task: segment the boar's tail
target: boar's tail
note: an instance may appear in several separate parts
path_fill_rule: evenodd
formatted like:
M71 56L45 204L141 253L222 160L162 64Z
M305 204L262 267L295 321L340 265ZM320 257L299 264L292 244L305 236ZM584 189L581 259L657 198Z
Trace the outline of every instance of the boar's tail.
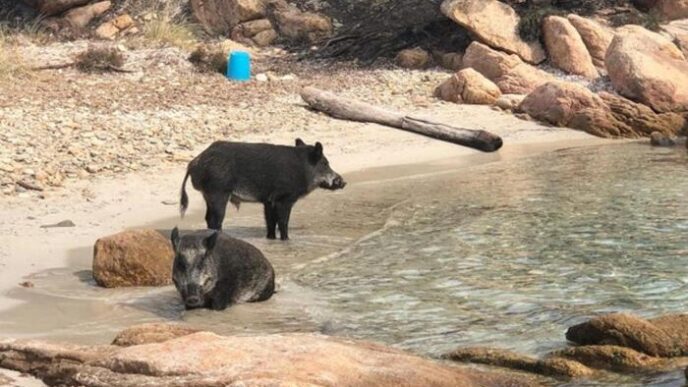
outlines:
M182 218L183 218L188 207L189 201L188 196L185 189L186 183L190 174L190 173L187 169L187 172L184 178L183 183L181 188L180 207L180 214Z

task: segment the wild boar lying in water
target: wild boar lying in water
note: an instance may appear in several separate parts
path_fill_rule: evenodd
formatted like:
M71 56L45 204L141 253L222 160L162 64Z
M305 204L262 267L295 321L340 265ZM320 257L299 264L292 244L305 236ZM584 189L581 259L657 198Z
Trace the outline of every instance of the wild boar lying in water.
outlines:
M267 228L267 238L275 240L278 225L282 241L288 239L288 227L291 210L296 201L308 194L318 187L331 190L343 189L346 183L340 175L332 170L319 142L313 146L307 145L300 139L296 139L295 147L278 145L251 143L219 142L214 143L189 163L181 190L180 208L182 217L188 206L188 198L185 188L187 180L190 176L194 188L202 192L207 206L205 220L209 229L221 230L228 201L232 202L238 209L241 202L263 202L265 220Z
M202 308L210 308L216 310L222 310L235 303L264 301L270 298L274 292L274 270L270 263L259 250L250 244L224 234L220 231L212 230L197 231L180 237L178 229L175 227L170 236L175 254L173 269L173 281L187 309Z

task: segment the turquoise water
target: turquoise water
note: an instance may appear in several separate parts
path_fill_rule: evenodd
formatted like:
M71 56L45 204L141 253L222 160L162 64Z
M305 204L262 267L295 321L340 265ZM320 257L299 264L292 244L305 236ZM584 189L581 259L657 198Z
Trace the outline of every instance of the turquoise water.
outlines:
M257 245L275 265L281 289L268 303L235 306L223 312L201 311L185 312L173 288L104 290L93 286L88 270L91 250L86 245L73 267L36 274L34 289L18 289L13 295L28 302L22 307L0 314L0 330L17 336L34 336L96 342L128 325L148 321L180 320L225 334L315 331L383 342L433 357L461 346L497 346L537 355L565 346L564 333L568 327L601 313L627 311L647 317L688 310L688 247L684 237L688 228L688 157L685 149L652 148L644 144L626 144L570 149L533 157L460 169L427 167L412 170L417 175L383 180L351 177L352 184L339 194L317 193L297 205L293 218L292 242L284 243L263 240L262 213L257 206L229 216L227 232ZM594 385L683 385L682 372L607 380ZM190 214L197 227L202 227L202 214ZM405 175L386 171L379 176ZM54 318L39 320L48 313Z

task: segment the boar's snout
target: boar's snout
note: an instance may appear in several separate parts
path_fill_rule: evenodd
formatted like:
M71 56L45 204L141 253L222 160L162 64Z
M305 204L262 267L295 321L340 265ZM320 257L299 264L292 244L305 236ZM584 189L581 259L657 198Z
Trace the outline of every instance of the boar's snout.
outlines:
M193 309L202 307L202 305L201 298L197 296L188 296L185 300L185 307L188 311L188 309Z
M346 185L347 184L341 176L337 174L331 180L322 182L319 187L330 190L334 190L343 189Z
M332 184L332 188L335 189L343 189L347 184L345 180L340 176L338 176L333 180Z

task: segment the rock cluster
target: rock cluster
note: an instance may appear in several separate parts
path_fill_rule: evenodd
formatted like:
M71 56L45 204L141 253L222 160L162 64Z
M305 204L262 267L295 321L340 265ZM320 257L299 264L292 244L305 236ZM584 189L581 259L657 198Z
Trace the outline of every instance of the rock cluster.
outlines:
M675 136L688 129L688 61L682 51L688 48L688 20L678 20L663 26L661 34L650 31L640 26L630 25L614 29L598 21L572 14L565 17L553 15L544 18L541 26L549 64L565 73L578 77L565 80L533 65L545 59L545 51L535 43L524 42L516 35L517 15L507 4L495 1L444 0L441 11L477 38L467 48L462 58L462 68L475 70L497 86L502 94L527 95L516 107L511 100L495 98L461 98L466 73L455 75L438 86L435 95L441 99L461 103L499 104L502 109L524 112L536 119L555 125L573 127L601 137L648 137L654 132L667 137ZM680 15L684 7L680 1L657 1L642 5L647 9L657 9L668 18L667 12ZM605 91L603 77L608 75L611 84Z
M565 338L578 345L553 351L541 358L537 358L502 349L488 348L461 348L446 354L444 357L455 361L483 364L524 371L536 374L561 378L585 378L589 379L601 376L604 371L623 373L653 373L669 371L685 367L688 363L688 315L669 315L653 319L646 320L627 314L611 314L591 319L584 323L569 328Z

